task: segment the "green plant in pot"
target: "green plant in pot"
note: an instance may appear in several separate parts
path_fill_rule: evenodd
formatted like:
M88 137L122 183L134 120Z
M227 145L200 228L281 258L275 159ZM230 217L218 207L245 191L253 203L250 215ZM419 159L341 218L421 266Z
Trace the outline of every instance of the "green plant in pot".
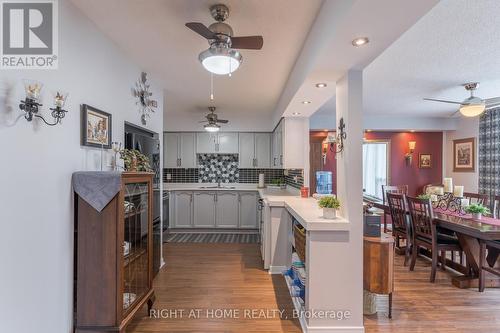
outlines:
M149 163L149 158L141 153L137 150L122 149L124 150L119 151L120 156L124 161L124 170L129 171L135 172L133 171L151 172L152 170Z
M472 214L472 217L475 219L481 219L484 214L488 214L490 213L489 209L481 204L478 204L475 203L471 204L464 209L466 213Z
M431 199L431 196L428 194L421 194L417 196L418 199L427 200Z
M336 197L332 196L325 196L320 198L318 203L319 207L323 209L323 217L326 219L335 219L337 210L340 208L340 202Z

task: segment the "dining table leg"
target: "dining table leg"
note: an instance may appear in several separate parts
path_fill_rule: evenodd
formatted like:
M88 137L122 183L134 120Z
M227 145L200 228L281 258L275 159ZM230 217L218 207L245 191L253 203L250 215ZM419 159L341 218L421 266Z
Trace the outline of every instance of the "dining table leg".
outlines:
M468 268L467 273L463 275L452 277L452 284L459 288L477 288L479 285L479 274L480 252L480 244L478 239L470 236L459 233L457 233L457 237L462 248L465 256ZM492 277L485 280L485 287L496 287L500 286L500 278ZM495 262L499 254L493 252L487 256L487 262Z

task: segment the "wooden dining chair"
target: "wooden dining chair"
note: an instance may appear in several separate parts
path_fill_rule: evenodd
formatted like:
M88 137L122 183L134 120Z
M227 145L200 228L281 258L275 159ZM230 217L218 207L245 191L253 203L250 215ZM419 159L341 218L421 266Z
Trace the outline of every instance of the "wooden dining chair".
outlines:
M438 254L441 253L441 264L443 269L445 269L446 255L446 251L462 251L457 238L450 235L438 233L434 219L432 207L430 199L422 199L407 197L407 201L411 219L410 224L412 229L413 245L411 261L409 270L413 271L420 246L432 251L432 265L430 281L434 283L438 262Z
M495 195L497 196L493 196L492 201L491 208L492 214L495 219L500 219L500 195Z
M500 241L480 240L480 248L479 265L479 292L483 292L485 287L485 272L491 273L497 276L500 276L500 269L494 267L497 259L500 252ZM487 250L488 252L488 256L490 260L487 260Z
M405 199L405 195L397 194L387 193L387 201L389 206L392 223L392 234L395 239L396 247L397 249L401 250L400 240L405 240L405 255L404 266L406 266L410 258L411 242L411 235L406 208Z
M470 204L471 203L480 204L486 206L488 205L488 195L486 194L481 194L465 192L463 194L464 199L469 199Z
M382 190L383 202L384 206L387 202L387 193L398 194L407 195L408 193L408 185L395 185L397 186L382 185ZM387 231L387 218L388 214L384 211L383 219L384 229L384 233L388 232Z

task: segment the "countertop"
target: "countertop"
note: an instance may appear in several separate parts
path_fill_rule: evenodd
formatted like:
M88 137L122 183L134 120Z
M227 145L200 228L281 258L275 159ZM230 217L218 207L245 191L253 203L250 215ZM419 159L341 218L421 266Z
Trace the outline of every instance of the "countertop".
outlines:
M332 220L323 218L322 209L318 207L317 200L313 198L300 198L300 190L289 187L284 189L269 187L261 189L257 188L257 184L243 184L239 183L221 184L222 188L205 188L208 186L215 186L211 183L163 183L163 189L167 191L258 191L260 196L264 201L265 205L273 207L283 207L300 223L309 231L346 231L350 230L350 223L342 217L338 217Z

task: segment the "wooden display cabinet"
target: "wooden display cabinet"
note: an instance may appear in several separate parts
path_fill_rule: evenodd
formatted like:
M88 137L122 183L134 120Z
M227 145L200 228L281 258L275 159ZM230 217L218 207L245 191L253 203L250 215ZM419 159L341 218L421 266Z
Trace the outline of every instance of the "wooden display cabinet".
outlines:
M153 201L152 183L153 173L124 172L121 177L122 182L120 191L100 213L79 196L75 196L75 333L125 332L125 328L140 308L147 303L149 313L154 300L154 293L152 287L153 272L152 265L152 209Z

